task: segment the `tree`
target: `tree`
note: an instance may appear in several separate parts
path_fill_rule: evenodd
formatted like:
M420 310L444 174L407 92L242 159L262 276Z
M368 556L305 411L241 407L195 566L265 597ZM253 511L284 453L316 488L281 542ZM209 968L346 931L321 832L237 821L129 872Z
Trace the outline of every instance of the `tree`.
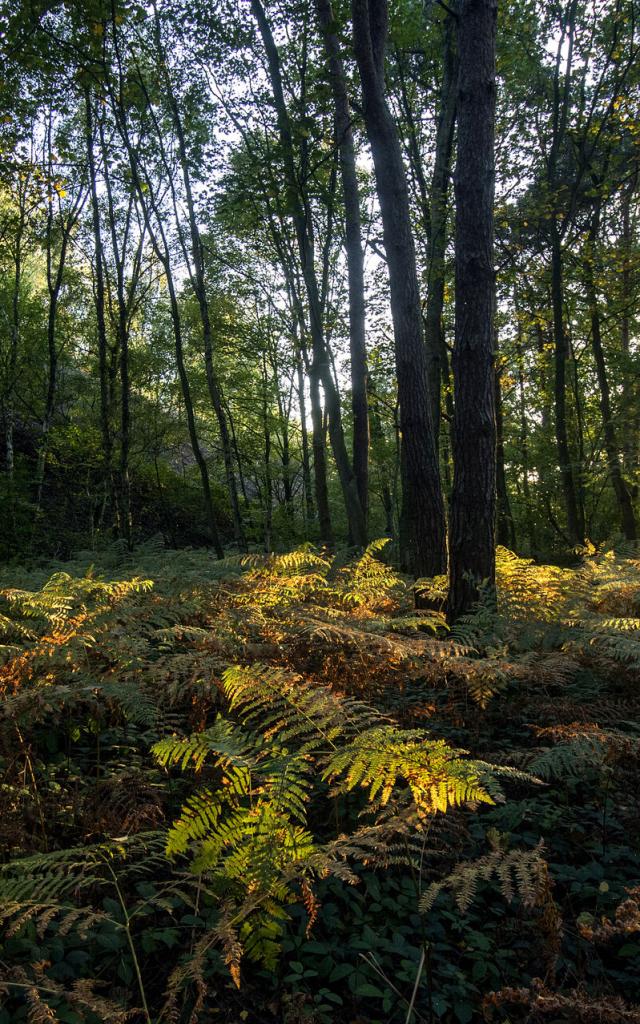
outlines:
M396 127L386 99L384 78L388 17L386 0L352 0L353 40L362 85L363 115L374 164L377 190L382 219L384 244L388 268L400 415L403 504L401 519L401 545L405 564L418 576L433 576L446 570L446 535L444 510L433 425L430 412L429 389L420 297L405 171Z
M496 92L495 71L497 0L462 0L459 25L458 133L455 184L456 331L453 357L454 401L454 469L450 529L450 579L448 615L451 622L470 611L479 597L481 584L495 587L496 432L495 371L495 284L493 260L493 210L495 179L494 134Z

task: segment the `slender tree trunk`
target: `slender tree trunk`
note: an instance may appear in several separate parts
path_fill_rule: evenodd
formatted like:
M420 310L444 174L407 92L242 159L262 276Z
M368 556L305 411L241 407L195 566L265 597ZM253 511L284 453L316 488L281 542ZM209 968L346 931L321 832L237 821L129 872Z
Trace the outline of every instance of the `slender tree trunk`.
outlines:
M262 366L263 379L262 384L262 407L264 450L265 483L264 506L264 546L267 553L271 551L272 547L273 494L273 486L271 468L271 435L269 423L268 388L266 359L263 353Z
M452 622L470 611L479 597L481 583L495 588L496 433L495 386L495 279L493 263L493 209L495 178L494 141L496 87L495 82L495 44L497 0L463 0L459 16L458 146L455 182L456 208L456 268L455 345L453 355L454 397L454 478L451 504L449 618Z
M520 451L522 471L522 490L529 543L530 554L535 555L538 548L538 544L529 478L530 467L529 448L529 436L525 387L524 357L522 323L520 318L516 293L514 300L517 333L516 340L517 370L520 431Z
M566 227L562 209L552 208L550 221L551 249L551 293L553 317L554 357L554 382L553 397L557 454L566 516L568 541L572 546L584 544L585 537L584 520L579 507L574 468L569 442L566 391L566 369L569 352L564 315L564 298L562 233L559 221ZM569 0L563 13L561 33L557 43L555 69L553 77L552 130L551 143L547 159L547 180L551 195L555 197L560 183L558 169L560 153L566 136L569 108L577 0Z
M247 492L245 480L243 464L235 429L234 419L228 401L225 405L225 410L230 429L231 440L239 477L240 487L245 507L249 509L250 503Z
M275 353L272 360L272 366L276 388L277 401L281 434L281 448L280 453L282 476L283 501L287 523L290 529L294 528L295 522L293 502L291 463L290 426L290 419L293 390L293 379L289 383L289 392L286 402L283 398L279 384L280 370Z
M178 144L178 152L185 191L191 246L192 267L191 278L198 305L202 327L206 377L210 400L218 422L223 453L227 485L231 506L235 540L241 550L247 550L233 465L233 453L220 384L215 370L213 352L213 338L205 278L204 253L197 219L189 169L189 162L182 119L174 92L162 43L157 9L154 3L156 41L164 74L164 79Z
M393 512L394 506L393 498L389 481L384 468L380 474L381 499L385 517L385 535L394 536L394 516ZM369 392L371 401L371 437L373 442L384 446L384 431L378 403L373 388L370 382Z
M187 420L188 431L193 454L200 473L207 522L213 546L219 559L225 557L218 529L212 498L208 468L199 442L189 382L184 360L181 326L177 299L168 257L164 266L169 291L171 312L174 334L176 360Z
M117 340L114 353L114 365L110 376L115 386L118 370L120 374L120 445L117 474L118 482L116 498L116 522L128 548L132 549L132 535L131 488L129 462L131 425L130 402L129 345L129 303L125 278L125 257L133 199L133 194L130 198L123 239L119 241L118 228L107 150L102 122L100 121L100 134L111 245L115 268L117 306L115 320L115 327ZM131 283L131 289L135 289L135 273Z
M449 14L445 20L444 35L443 74L434 166L431 187L430 226L427 256L428 260L427 296L425 319L425 341L427 350L429 391L435 444L439 448L442 381L448 359L444 335L443 320L445 273L445 256L447 240L447 203L451 166L456 109L457 78L458 68L455 34L455 18Z
M504 422L503 418L501 386L499 371L496 367L495 380L496 448L496 478L497 516L496 539L499 544L512 550L516 549L516 536L506 479L504 445Z
M14 273L11 315L11 327L7 387L4 404L5 422L5 467L9 482L11 513L13 524L15 528L14 485L14 460L15 392L20 342L20 327L21 321L20 296L22 285L22 246L26 223L26 203L27 183L19 181L19 215L14 244Z
M400 413L403 507L401 519L401 546L404 564L419 576L430 576L444 572L446 567L446 527L436 447L430 412L426 352L424 344L420 298L406 178L397 130L386 99L384 73L388 18L386 0L351 0L354 47L362 85L364 119L373 158L376 182L382 217L384 243L388 266Z
M212 498L208 468L200 446L188 376L185 365L180 314L170 260L170 255L161 212L158 208L152 187L139 162L139 157L130 139L126 118L118 99L113 96L115 112L121 137L128 155L130 170L147 231L157 257L164 271L168 289L174 337L176 361L186 415L191 448L200 473L206 517L211 541L218 558L225 557L218 529ZM114 23L114 37L117 37L117 29Z
M568 357L568 346L564 321L564 295L561 239L556 225L552 222L551 275L554 345L554 403L556 442L566 515L568 537L572 545L584 545L584 520L580 514L568 434L566 390L566 369Z
M620 320L620 334L621 346L624 358L623 395L624 408L623 433L623 464L625 476L633 499L638 497L638 473L640 458L640 390L629 365L633 294L632 271L632 255L633 235L631 216L632 200L638 185L638 171L636 170L622 195L622 239L623 259L621 279L622 314Z
M281 458L283 489L283 494L286 517L292 527L294 523L293 492L292 487L289 424L286 420L282 422L282 449Z
M111 505L112 514L114 495L112 458L113 452L110 417L111 407L110 385L108 363L108 343L106 325L105 308L104 255L102 239L94 147L94 133L92 103L89 88L85 92L86 124L86 142L95 254L95 303L97 331L100 391L100 421L102 438L104 469L104 483L107 503Z
M350 107L345 72L340 52L340 45L333 27L334 21L331 0L315 0L318 18L323 35L335 108L335 134L338 147L345 214L345 236L348 278L353 427L353 469L360 503L366 523L368 517L369 421L367 386L367 363L365 317L364 264L361 233L360 205Z
M610 389L602 341L600 314L594 272L595 249L599 232L599 209L595 210L590 231L590 257L584 262L585 286L591 322L591 341L599 389L599 400L602 418L604 439L610 477L616 500L621 527L626 539L633 542L637 539L637 528L631 496L623 475L611 406Z
M294 161L292 133L283 90L279 56L261 0L251 0L251 5L264 45L274 100L283 155L288 198L295 226L299 258L308 301L311 337L313 350L312 371L316 381L312 381L312 392L322 382L329 424L329 436L341 486L351 533L359 547L366 545L366 524L344 438L339 397L334 383L322 325L322 304L314 262L313 236L308 202L301 194Z
M47 343L48 367L46 392L35 478L35 506L34 525L40 514L44 484L50 432L53 422L56 406L58 383L57 312L63 280L70 237L84 203L83 193L79 192L68 214L61 218L61 237L58 257L54 267L53 244L54 231L52 153L51 125L49 125L47 140L49 167L49 174L46 229L46 276L49 299L47 322Z
M308 434L306 418L306 403L303 362L299 354L297 362L297 383L298 403L300 415L302 471L304 498L304 520L310 524L315 517L315 513L311 483L311 475Z
M311 409L313 462L315 501L318 514L318 521L321 541L330 546L334 543L328 496L326 461L325 430L324 418L321 400L319 375L315 365L311 364L309 371L310 403Z

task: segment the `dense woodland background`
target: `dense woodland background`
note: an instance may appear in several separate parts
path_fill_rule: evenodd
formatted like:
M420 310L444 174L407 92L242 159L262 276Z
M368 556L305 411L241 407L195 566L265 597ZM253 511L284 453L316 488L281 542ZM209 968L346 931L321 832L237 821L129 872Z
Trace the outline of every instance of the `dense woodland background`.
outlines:
M0 1022L304 1023L640 1022L640 702L640 562L637 551L640 477L640 32L637 0L196 0L19 0L0 9Z
M8 8L3 18L2 149L2 502L4 558L38 552L59 555L121 537L130 543L161 533L169 544L290 546L293 540L355 542L397 532L401 516L400 425L383 225L346 12L321 4L274 4L260 24L249 5L204 7L74 4ZM619 536L635 538L638 482L638 138L637 12L630 3L502 4L497 35L495 262L497 274L496 359L498 540L535 556L563 557L575 546ZM392 123L369 131L396 132L408 194L410 226L392 222L399 249L415 250L428 372L414 370L408 386L430 388L433 429L445 499L452 487L454 268L453 169L459 61L454 14L443 5L392 4L383 83ZM344 508L354 476L366 524ZM395 153L394 140L378 143L379 164ZM480 440L461 431L459 443L475 454ZM356 249L364 266L364 286L359 289ZM270 39L278 44L273 62L267 58ZM408 423L407 431L425 429L419 418Z

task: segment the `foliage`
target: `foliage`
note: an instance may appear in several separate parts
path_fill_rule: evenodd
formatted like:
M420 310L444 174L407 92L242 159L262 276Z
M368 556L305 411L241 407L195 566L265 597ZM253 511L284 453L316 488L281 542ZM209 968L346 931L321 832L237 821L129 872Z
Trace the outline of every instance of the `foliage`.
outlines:
M416 985L418 1015L464 1024L484 1009L499 1019L554 1012L562 1020L600 1012L633 1014L633 980L638 962L636 902L638 735L634 670L598 640L605 629L633 641L639 570L633 557L588 556L574 569L558 570L500 553L498 604L487 603L453 632L415 629L425 613L410 610L411 590L369 550L362 561L305 549L286 555L233 556L222 562L198 551L170 552L153 545L132 555L123 546L52 569L4 572L3 604L2 823L2 983L11 1019L110 1020L203 1019L215 1007L229 1016L256 1003L285 1020L404 1019ZM542 961L548 974L537 989Z

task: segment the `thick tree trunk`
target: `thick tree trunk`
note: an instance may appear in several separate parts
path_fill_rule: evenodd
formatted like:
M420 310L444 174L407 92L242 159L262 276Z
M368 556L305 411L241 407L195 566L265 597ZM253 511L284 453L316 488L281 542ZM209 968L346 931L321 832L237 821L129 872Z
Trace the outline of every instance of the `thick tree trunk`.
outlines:
M301 195L299 181L294 162L292 133L283 90L279 56L261 0L251 0L251 5L264 45L274 100L283 155L286 184L295 227L300 264L308 301L311 339L313 350L312 371L317 383L321 382L329 423L329 436L343 495L350 532L358 546L366 545L366 523L344 438L339 397L333 378L322 325L322 304L314 262L313 235L308 204Z
M333 27L334 21L331 0L315 0L318 17L323 35L335 108L335 134L338 147L345 214L345 241L348 277L353 427L353 469L359 498L366 524L368 516L369 421L367 387L367 363L365 317L364 262L362 245L359 194L351 116L345 73L340 53L340 45Z
M494 135L496 90L495 67L496 0L462 0L459 25L458 144L455 184L456 206L455 256L456 260L455 345L453 355L454 397L454 478L451 504L449 618L452 622L470 611L479 596L481 583L495 588L496 433L495 388L495 280L493 262L493 207L495 178Z
M401 537L404 564L418 576L433 576L446 570L446 529L437 455L429 404L429 391L420 299L406 177L397 130L386 99L384 77L385 50L387 34L387 0L352 0L354 47L362 84L364 120L372 153L382 218L384 243L388 266L400 411L401 447L401 471L403 490Z

